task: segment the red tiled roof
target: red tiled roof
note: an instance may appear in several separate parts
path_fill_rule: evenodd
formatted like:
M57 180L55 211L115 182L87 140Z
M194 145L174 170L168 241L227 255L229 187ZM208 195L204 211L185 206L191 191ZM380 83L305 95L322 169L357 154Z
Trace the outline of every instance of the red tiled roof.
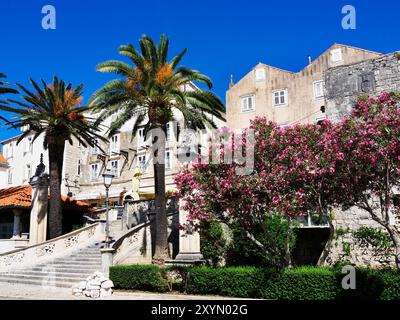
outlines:
M7 160L6 160L2 154L0 152L0 164L8 164Z
M32 189L30 185L25 185L3 189L0 189L0 208L9 207L9 208L13 207L18 208L30 208L32 203L31 198Z
M0 209L7 208L24 208L29 209L32 204L32 200L31 196L32 192L32 187L29 185L24 185L20 186L12 187L4 189L0 189ZM81 201L77 201L73 200L66 196L62 196L63 209L70 210L84 210L91 211L94 209L86 203Z

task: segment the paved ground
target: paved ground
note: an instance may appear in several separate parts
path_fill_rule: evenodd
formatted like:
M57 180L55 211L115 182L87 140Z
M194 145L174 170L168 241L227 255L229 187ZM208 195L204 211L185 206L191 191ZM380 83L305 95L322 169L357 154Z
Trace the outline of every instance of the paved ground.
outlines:
M71 289L61 288L53 288L36 286L22 285L8 284L0 283L0 300L94 300L86 297L74 297L71 292ZM97 300L207 300L230 299L232 298L209 296L197 296L173 294L160 294L140 292L127 292L117 291L110 297L102 298Z

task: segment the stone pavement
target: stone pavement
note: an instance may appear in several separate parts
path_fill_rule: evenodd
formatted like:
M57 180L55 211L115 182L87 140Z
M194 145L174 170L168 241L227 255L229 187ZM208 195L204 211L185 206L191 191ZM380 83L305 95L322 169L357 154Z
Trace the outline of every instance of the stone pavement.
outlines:
M140 292L129 292L117 291L110 297L95 299L84 297L76 297L72 295L72 289L35 286L16 284L6 284L0 283L0 300L220 300L235 299L233 298L210 296L198 296L174 294L163 294ZM234 300L240 300L239 298Z

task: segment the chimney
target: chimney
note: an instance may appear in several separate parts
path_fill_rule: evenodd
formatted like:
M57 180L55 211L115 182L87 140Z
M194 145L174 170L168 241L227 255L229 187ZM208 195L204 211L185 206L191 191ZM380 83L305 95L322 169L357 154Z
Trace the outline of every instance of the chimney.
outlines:
M311 64L312 62L312 60L311 55L308 55L308 64Z
M229 89L230 89L234 86L233 75L234 74L231 74L230 79Z

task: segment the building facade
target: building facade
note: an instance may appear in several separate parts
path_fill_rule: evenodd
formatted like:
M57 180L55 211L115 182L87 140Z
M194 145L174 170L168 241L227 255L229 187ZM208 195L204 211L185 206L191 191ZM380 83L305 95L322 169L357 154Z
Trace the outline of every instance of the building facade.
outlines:
M238 82L234 84L232 80L226 96L227 127L234 129L242 129L248 127L251 120L258 116L264 116L282 126L298 123L315 123L326 118L324 111L326 104L324 93L324 73L332 68L380 57L380 53L338 44L335 44L313 61L309 57L309 64L299 72L293 72L276 68L262 63L258 64L245 76Z

